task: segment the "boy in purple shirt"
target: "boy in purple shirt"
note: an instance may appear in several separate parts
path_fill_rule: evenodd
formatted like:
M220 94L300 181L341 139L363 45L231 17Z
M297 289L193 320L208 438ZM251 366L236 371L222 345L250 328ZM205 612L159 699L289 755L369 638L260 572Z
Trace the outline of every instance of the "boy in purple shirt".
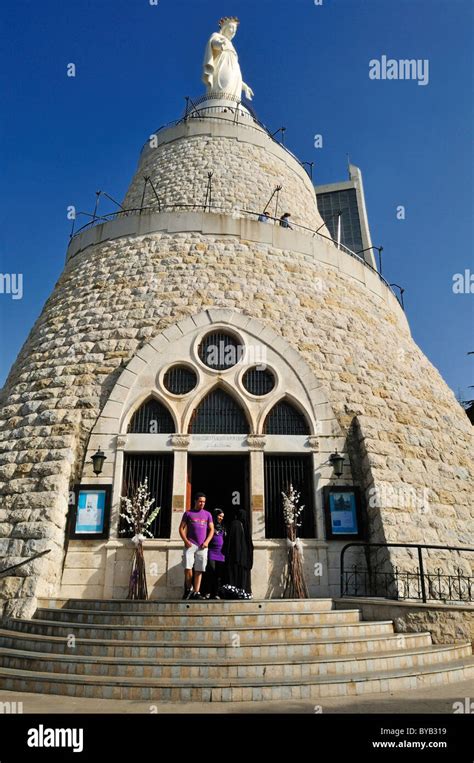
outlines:
M202 573L206 570L209 543L214 535L214 526L211 514L205 510L206 497L202 492L195 495L194 509L184 512L179 529L179 533L185 544L183 559L185 570L185 591L184 598L202 599L200 592ZM193 566L194 568L194 582L193 579ZM194 590L191 595L192 585Z

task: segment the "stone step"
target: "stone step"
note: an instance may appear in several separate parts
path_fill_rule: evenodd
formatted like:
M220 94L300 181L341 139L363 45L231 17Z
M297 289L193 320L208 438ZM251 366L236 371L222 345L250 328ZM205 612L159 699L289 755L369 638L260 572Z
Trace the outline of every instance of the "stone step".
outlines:
M77 624L106 625L151 625L177 629L199 626L224 630L238 626L254 626L265 625L277 627L288 625L295 626L303 625L342 624L356 623L360 621L360 609L334 610L323 612L295 612L284 609L278 613L252 609L239 613L194 611L192 605L182 613L168 612L159 614L155 613L123 611L119 613L99 610L59 609L38 608L33 618L41 621L72 622Z
M76 638L72 648L66 637L41 635L26 632L22 633L0 628L0 646L7 648L56 654L71 655L73 648L74 654L93 657L146 658L156 659L158 655L165 659L175 658L180 660L184 658L203 659L224 659L235 649L231 642L211 644L199 644L180 641L179 636L171 642L162 640L142 642L113 639ZM369 655L373 653L425 647L432 645L429 631L423 633L396 633L347 639L319 640L304 641L296 639L290 643L271 641L263 643L247 643L241 640L239 655L243 659L277 658L291 661L304 657L320 657L343 656L356 654Z
M225 659L161 658L125 658L108 657L97 658L77 655L53 655L0 648L0 666L17 670L39 673L59 673L71 675L90 675L104 677L153 678L180 681L192 679L224 679L231 680L235 678L259 681L273 680L279 678L304 679L309 677L334 676L338 675L353 676L368 673L375 674L405 668L423 668L470 658L472 653L471 644L451 646L431 646L408 650L367 655L325 658L301 657L296 661L272 657L264 659L244 659L239 656L239 649L229 650Z
M189 601L177 600L153 600L141 601L122 599L63 599L56 598L52 599L38 599L38 608L55 609L65 608L69 609L110 611L115 612L143 612L160 614L170 612L175 614L186 613L191 606L193 611L205 613L221 612L238 613L257 610L268 612L292 611L319 612L334 610L332 599L300 599L222 600Z
M214 679L194 678L185 680L127 677L39 673L0 667L0 689L7 691L17 691L60 694L69 696L135 700L147 702L202 702L301 699L316 699L332 696L361 695L367 692L384 692L406 690L470 679L474 677L474 657L459 661L418 668L403 668L381 672L375 675L371 672L359 675L311 676L304 678L263 678L257 681L242 678L224 679Z
M254 644L268 641L289 642L301 640L349 638L393 633L393 621L375 621L371 622L340 623L319 625L285 625L281 626L261 625L236 625L227 631L218 626L187 626L179 629L179 637L182 642L217 643L227 642L234 644L237 638L246 643ZM142 642L152 640L161 639L170 643L176 639L177 631L172 630L167 626L143 625L135 625L127 628L122 625L88 625L70 622L58 622L53 620L23 619L13 618L8 621L8 628L14 631L48 635L74 636L78 638L115 638Z

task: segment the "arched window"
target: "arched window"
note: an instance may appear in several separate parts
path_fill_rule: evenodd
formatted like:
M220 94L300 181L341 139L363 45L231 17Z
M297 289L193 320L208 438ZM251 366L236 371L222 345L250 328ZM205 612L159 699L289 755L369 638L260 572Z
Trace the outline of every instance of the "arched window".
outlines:
M287 400L282 400L273 407L266 418L264 428L264 433L271 435L309 435L310 432L308 424L304 416Z
M193 413L189 426L189 432L195 434L249 434L249 426L243 410L233 397L221 389L213 389L201 402Z
M175 432L175 426L171 415L164 405L154 398L148 398L133 415L128 427L128 433L166 434Z

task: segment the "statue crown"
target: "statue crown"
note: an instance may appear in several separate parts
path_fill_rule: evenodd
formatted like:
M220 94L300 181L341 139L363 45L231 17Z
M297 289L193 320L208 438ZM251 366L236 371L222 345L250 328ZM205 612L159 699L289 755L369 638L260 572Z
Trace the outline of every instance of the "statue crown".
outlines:
M222 17L219 21L219 27L222 28L226 24L230 22L234 22L238 25L240 23L238 18L236 17Z

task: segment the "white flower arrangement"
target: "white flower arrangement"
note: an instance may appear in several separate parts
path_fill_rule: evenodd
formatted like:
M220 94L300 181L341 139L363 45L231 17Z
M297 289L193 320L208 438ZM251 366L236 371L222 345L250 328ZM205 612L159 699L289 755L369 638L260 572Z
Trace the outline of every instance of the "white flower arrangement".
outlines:
M154 498L150 498L147 479L146 477L144 482L140 484L132 498L128 497L122 497L123 511L120 515L128 525L119 531L122 534L133 532L134 534L132 538L133 543L137 545L147 538L154 537L149 528L152 523L160 511L160 507L156 507L151 514L149 513L155 500Z
M291 484L290 484L288 493L282 492L283 502L283 512L285 524L288 527L292 526L299 527L303 524L298 520L305 507L304 505L299 506L300 493L295 490Z

